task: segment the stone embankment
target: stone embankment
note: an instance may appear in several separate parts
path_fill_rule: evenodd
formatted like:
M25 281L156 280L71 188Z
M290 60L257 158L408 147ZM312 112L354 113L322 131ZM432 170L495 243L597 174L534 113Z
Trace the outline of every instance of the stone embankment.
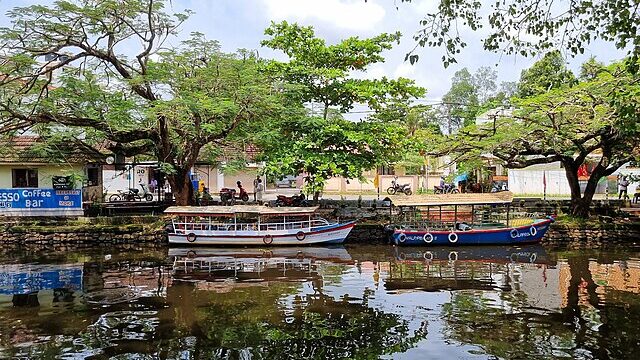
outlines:
M159 246L167 244L165 228L166 218L156 216L121 216L117 217L83 218L74 220L62 219L4 219L4 223L0 225L0 244L30 248L43 247L58 249L83 248L117 246L133 246L137 244L154 244ZM558 247L574 249L582 249L618 246L640 246L640 222L621 222L605 216L590 222L575 222L561 221L554 223L543 240L543 244L550 247ZM322 216L336 220L357 219L358 223L346 240L347 244L385 244L389 242L389 234L385 229L385 225L391 222L389 208L339 207L320 209Z
M124 218L114 218L88 219L71 221L61 220L39 220L27 221L23 219L7 221L0 226L0 244L11 246L32 247L50 247L54 249L77 248L87 248L99 246L128 245L143 244L147 243L162 244L166 243L166 234L162 221L153 217L128 217Z
M640 223L635 222L621 223L612 223L593 221L594 222L576 223L565 223L561 222L553 224L543 240L544 246L574 249L588 249L612 247L623 246L640 246Z

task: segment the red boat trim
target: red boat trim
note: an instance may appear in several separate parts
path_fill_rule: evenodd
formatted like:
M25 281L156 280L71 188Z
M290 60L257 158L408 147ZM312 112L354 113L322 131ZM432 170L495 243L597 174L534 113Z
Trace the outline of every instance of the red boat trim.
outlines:
M491 233L510 231L513 229L519 230L529 228L532 226L540 226L549 224L553 222L552 218L546 220L528 225L525 225L517 227L508 227L497 229L477 230L461 231L459 230L453 232L457 233L468 234L487 233ZM428 232L432 234L436 234L440 235L447 234L451 233L451 231L426 231L428 230L420 231L409 231L395 230L394 233L403 233L409 235L415 235L424 234Z
M265 235L207 235L202 235L198 234L197 237L200 238L261 238ZM356 225L356 220L351 222L345 223L343 225L333 228L320 230L307 233L309 235L314 235L322 233L334 231L341 230L348 228L352 228ZM273 234L273 238L291 237L295 237L296 233L292 234L274 235ZM175 236L186 237L188 234L181 234L171 233L168 235Z

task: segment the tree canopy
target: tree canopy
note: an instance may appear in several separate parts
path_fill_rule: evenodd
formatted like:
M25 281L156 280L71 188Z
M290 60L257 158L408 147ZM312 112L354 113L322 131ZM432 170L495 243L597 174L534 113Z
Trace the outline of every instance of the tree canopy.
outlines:
M456 62L456 57L467 44L461 30L466 27L474 31L488 27L488 33L483 39L484 48L491 51L499 51L508 54L533 55L547 52L552 49L561 49L572 55L582 54L587 45L598 39L614 43L617 48L627 50L629 57L627 63L633 71L637 70L638 57L640 53L640 31L637 25L639 13L637 1L604 0L596 2L589 0L581 0L559 3L552 0L508 0L493 2L483 2L476 0L453 1L438 1L435 11L427 13L420 23L420 29L414 37L418 46L444 47L445 53L442 58L445 67ZM419 55L411 56L412 63L416 61ZM406 3L413 0L401 0Z
M313 111L304 111L297 116L292 116L271 128L267 134L260 135L257 140L264 151L263 158L267 163L266 172L277 176L305 174L307 189L317 197L326 180L334 176L342 176L348 178L361 178L364 171L397 158L405 126L399 126L398 119L407 119L409 100L423 95L426 91L408 79L360 79L353 76L353 71L362 71L372 64L384 61L383 51L391 48L393 42L398 41L400 34L383 34L367 39L351 37L331 46L316 36L312 28L282 22L272 24L264 33L269 37L261 43L270 48L283 51L289 58L288 62L270 61L265 68L266 72L288 86L283 92L294 103L310 105L320 104L321 111L319 116ZM353 122L342 117L357 104L365 105L376 114L367 119Z
M458 160L473 160L483 153L490 153L502 160L508 168L522 168L537 164L559 162L563 165L571 191L574 215L583 217L588 215L589 207L599 180L613 173L621 166L637 157L640 144L640 135L637 123L640 88L637 76L627 72L623 65L618 63L600 71L594 79L588 78L572 86L568 85L526 98L514 99L514 114L496 117L493 123L476 126L472 125L462 129L456 137L442 144L443 149L454 149ZM596 162L583 191L579 185L578 170L590 156L595 156Z
M208 40L196 33L176 47L165 46L165 42L177 34L178 28L188 14L169 14L164 11L165 0L113 1L82 0L75 2L59 1L50 6L37 5L14 9L9 13L13 27L0 29L0 38L7 54L0 69L4 75L0 80L0 115L3 132L34 126L66 132L70 128L80 128L86 143L95 145L106 144L113 151L128 155L150 153L160 162L162 169L167 175L178 204L187 204L193 199L189 173L205 145L220 145L241 136L244 125L252 121L267 121L281 110L280 94L273 87L273 81L260 71L261 60L247 52L228 54L222 52L217 42ZM136 43L141 45L134 51Z

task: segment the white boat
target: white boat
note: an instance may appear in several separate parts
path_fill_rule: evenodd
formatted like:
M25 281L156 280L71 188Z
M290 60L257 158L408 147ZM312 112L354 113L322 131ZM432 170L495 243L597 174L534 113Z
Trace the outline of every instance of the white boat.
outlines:
M316 216L317 207L280 207L274 208L262 206L242 205L232 206L203 206L199 207L181 206L174 206L166 209L165 214L172 216L172 223L168 235L170 244L209 245L232 245L236 246L255 245L283 245L294 246L314 244L342 244L356 222L332 223L322 218Z

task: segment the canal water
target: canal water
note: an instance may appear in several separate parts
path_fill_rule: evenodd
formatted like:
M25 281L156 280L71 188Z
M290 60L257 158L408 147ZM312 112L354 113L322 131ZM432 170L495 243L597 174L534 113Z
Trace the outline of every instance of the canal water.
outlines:
M398 248L387 246L354 246L265 249L144 248L119 250L100 248L79 252L34 252L6 251L0 258L0 358L52 359L56 358L129 359L336 359L343 358L366 359L450 359L639 358L640 347L640 251L559 252L546 250L540 246L524 247L436 248Z

